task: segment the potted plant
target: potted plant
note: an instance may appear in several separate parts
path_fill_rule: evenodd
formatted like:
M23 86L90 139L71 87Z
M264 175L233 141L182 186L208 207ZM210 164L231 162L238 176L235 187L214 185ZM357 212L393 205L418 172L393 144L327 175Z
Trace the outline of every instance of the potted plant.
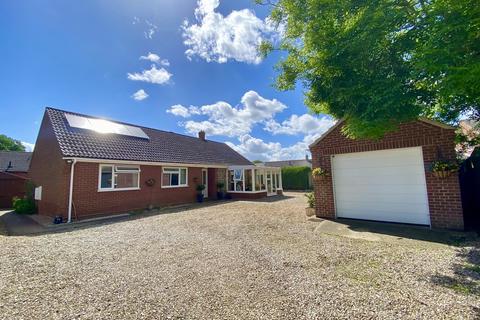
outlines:
M196 188L197 192L197 202L201 203L201 201L202 203L204 199L204 195L203 192L205 188L205 185L201 184L198 184Z
M309 217L315 215L315 196L313 192L309 192L311 193L306 193L305 195L307 198L307 202L308 206L306 209L306 215Z
M438 160L433 162L432 161L431 170L432 172L436 177L441 178L445 178L449 176L453 173L457 171L459 167L457 162L453 161Z
M222 199L224 198L224 188L225 184L222 182L218 182L216 186L217 186L217 199L221 200Z
M317 179L321 177L327 176L328 174L329 173L325 170L319 167L312 169L312 174L313 178Z

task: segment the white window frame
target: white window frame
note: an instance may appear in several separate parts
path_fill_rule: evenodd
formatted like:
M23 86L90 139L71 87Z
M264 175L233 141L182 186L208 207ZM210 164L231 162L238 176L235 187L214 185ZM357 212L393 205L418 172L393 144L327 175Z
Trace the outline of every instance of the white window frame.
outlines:
M141 173L140 166L136 165L120 164L121 165L111 164L99 164L98 183L98 192L121 191L136 190L140 190L140 177ZM138 187L120 188L115 188L115 181L116 177L115 172L126 173L138 173L137 183ZM112 186L108 188L102 188L101 184L102 172L102 167L110 167L112 171ZM117 166L122 168L127 167L135 168L139 170L115 170Z
M188 168L186 167L162 167L161 182L161 188L179 188L188 187ZM178 171L179 177L179 185L174 185L164 186L163 183L163 177L165 173L173 173L171 172L165 172L165 170L174 170ZM184 169L186 173L185 180L185 184L180 184L181 178L181 173L180 173L182 169Z

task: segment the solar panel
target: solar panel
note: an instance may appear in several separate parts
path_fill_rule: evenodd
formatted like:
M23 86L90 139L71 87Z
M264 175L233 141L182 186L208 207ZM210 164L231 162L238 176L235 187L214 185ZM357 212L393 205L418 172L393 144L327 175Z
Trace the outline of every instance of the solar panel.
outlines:
M65 114L67 120L70 126L73 127L82 129L91 130L96 132L105 134L110 133L141 138L145 139L149 139L148 135L144 132L141 128L117 123L102 119L94 119L75 115L69 114Z

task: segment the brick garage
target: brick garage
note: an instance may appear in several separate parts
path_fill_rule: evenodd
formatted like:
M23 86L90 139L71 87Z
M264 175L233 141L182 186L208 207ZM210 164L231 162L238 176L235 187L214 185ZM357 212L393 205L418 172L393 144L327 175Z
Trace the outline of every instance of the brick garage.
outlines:
M357 153L385 150L399 150L403 148L410 148L419 147L423 156L423 172L425 176L426 192L430 225L434 228L463 229L463 217L458 176L453 174L446 178L439 178L432 174L430 168L432 161L439 160L454 160L456 156L454 146L455 133L453 128L435 122L424 120L419 120L414 122L401 125L397 131L386 134L384 138L376 141L368 140L354 140L346 138L341 132L342 122L338 123L310 146L314 168L320 167L328 172L332 173L332 157ZM337 217L336 199L333 174L315 179L314 186L316 201L316 216L333 219Z

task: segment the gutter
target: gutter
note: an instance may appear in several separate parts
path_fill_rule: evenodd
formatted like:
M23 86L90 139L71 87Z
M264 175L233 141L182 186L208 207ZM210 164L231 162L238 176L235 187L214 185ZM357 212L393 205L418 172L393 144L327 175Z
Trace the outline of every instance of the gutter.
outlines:
M68 208L68 218L67 223L71 223L72 214L73 194L73 190L74 172L74 168L77 161L77 159L72 159L74 160L69 160L70 164L71 162L70 179L69 195Z

